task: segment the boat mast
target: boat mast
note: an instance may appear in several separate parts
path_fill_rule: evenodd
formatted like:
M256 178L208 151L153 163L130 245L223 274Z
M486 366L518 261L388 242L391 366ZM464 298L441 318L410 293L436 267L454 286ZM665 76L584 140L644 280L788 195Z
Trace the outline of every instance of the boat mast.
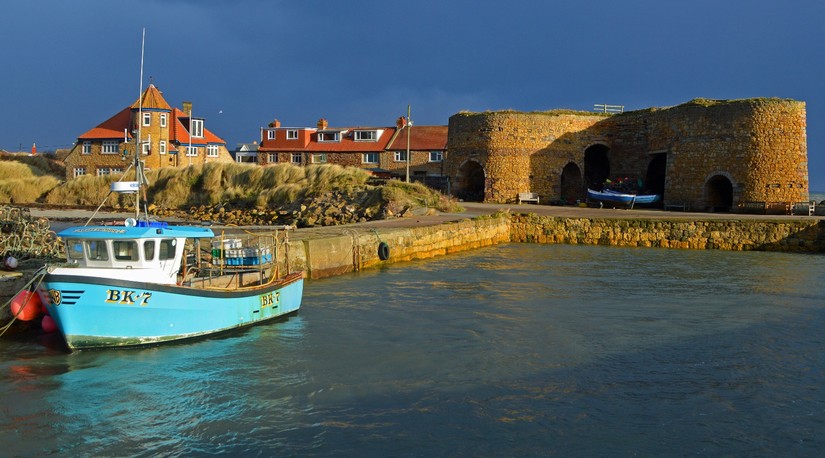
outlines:
M145 26L142 31L142 37L140 63L139 99L138 97L139 108L137 120L138 128L138 133L135 144L134 161L136 180L138 183L138 189L136 193L135 211L136 213L135 219L138 220L140 211L140 191L143 179L141 171L140 154L139 150L142 149L142 107L143 85L143 70L144 58L145 36Z

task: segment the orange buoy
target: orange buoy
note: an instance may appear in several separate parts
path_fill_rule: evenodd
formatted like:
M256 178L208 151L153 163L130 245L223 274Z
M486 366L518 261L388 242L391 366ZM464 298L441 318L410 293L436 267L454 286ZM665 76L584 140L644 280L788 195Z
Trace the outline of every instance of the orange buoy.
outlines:
M10 306L10 310L13 316L23 321L31 321L38 317L42 311L42 306L39 294L35 292L23 290L12 299Z
M49 315L44 315L41 321L41 327L44 332L48 333L52 333L58 330L56 323L53 318Z

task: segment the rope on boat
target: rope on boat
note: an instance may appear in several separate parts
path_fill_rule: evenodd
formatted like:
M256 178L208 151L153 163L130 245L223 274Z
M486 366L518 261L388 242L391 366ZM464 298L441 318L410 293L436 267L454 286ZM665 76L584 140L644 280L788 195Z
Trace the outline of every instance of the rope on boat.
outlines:
M47 266L44 266L37 270L27 284L16 293L4 304L0 308L1 311L10 306L11 302L23 291L27 290L36 292L40 286L44 277L47 273ZM0 328L0 338L13 324L19 315L25 308L29 306L30 301L27 301L23 308L13 315L11 320L5 325Z

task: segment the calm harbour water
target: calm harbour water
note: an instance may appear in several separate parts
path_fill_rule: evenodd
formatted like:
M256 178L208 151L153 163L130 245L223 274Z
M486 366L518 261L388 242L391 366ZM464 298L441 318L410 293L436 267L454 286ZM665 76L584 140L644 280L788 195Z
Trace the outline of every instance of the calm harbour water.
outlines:
M406 263L306 284L302 311L288 320L214 338L152 348L69 353L39 343L0 340L0 454L7 456L166 456L233 455L256 456L557 456L698 455L815 456L825 448L825 256L511 244L423 262Z

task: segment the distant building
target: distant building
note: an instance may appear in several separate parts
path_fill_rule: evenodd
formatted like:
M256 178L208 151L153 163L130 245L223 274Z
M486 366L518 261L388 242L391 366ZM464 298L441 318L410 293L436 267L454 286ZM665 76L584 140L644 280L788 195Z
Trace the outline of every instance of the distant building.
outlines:
M256 140L251 143L238 143L233 154L235 162L240 163L258 163L258 144Z
M409 149L410 153L409 170L411 180L422 181L440 188L446 181L441 164L447 152L447 126L422 126L406 127L406 119L401 117L394 127L330 127L326 119L320 119L315 127L283 127L277 119L261 130L261 140L258 149L258 163L262 165L277 163L291 163L295 165L321 164L325 163L364 168L378 175L387 175L404 180L407 174L407 134L409 129Z
M156 87L150 84L139 100L92 129L79 136L75 145L65 159L67 179L89 174L102 175L124 172L129 165L125 158L135 151L135 139L140 131L141 141L141 158L147 169L166 167L182 167L216 161L230 163L233 159L226 147L226 142L205 127L205 118L192 117L192 103L184 102L183 110L170 107Z

